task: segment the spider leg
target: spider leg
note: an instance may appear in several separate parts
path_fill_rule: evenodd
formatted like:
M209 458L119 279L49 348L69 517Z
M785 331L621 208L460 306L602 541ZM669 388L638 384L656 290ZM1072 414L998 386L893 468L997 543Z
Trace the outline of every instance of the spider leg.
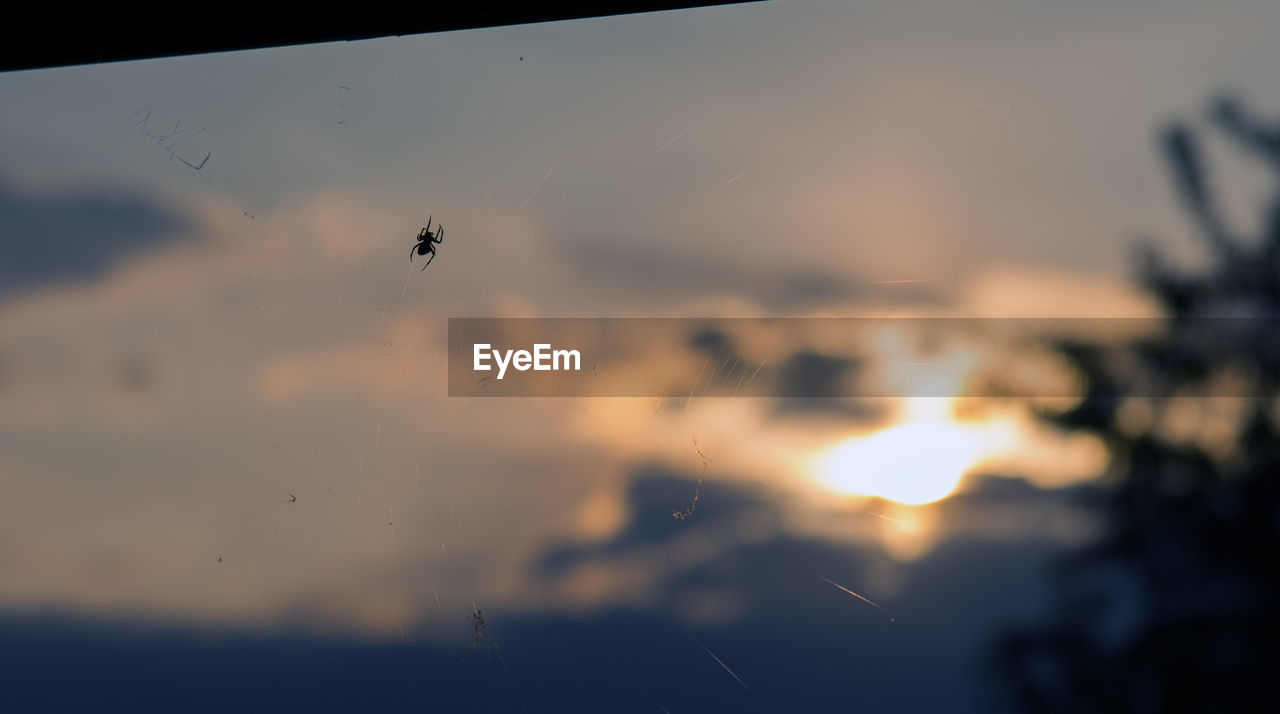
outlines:
M411 249L410 258L412 263L414 254L416 253L417 249L417 245L415 245L411 247Z
M431 216L429 213L429 218L427 226L424 230L425 232L430 233L431 220Z
M434 251L431 251L431 256L421 270L425 271L426 268L434 258L436 254Z
M437 231L434 242L438 244L442 243L443 239L444 231L442 226L437 226Z

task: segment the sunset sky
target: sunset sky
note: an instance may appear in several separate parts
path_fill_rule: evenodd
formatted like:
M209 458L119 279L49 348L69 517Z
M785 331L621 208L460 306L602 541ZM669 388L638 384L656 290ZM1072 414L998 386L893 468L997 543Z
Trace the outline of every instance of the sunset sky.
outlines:
M1268 2L779 2L0 75L0 614L6 628L42 617L142 628L155 626L434 648L420 666L440 677L472 665L527 700L541 701L536 677L569 677L538 658L547 623L599 623L600 641L638 636L617 617L652 617L678 634L671 653L712 700L776 709L793 682L818 698L835 681L875 702L966 711L977 685L961 676L1002 621L1036 613L1050 555L1088 536L1090 521L1067 494L1104 468L1101 446L1033 423L1024 408L941 399L791 405L771 399L449 399L444 338L449 316L830 316L920 314L1105 317L1157 314L1127 278L1136 239L1145 238L1190 264L1199 258L1153 140L1167 120L1198 120L1215 92L1237 93L1269 116L1280 110L1280 7ZM1218 159L1233 218L1252 220L1262 183L1250 164ZM633 667L653 677L634 694L677 712L662 690L658 651L636 648L602 678ZM429 216L447 230L437 258L424 273L405 256ZM471 647L476 606L507 659L452 662ZM779 666L789 646L834 668ZM825 618L810 643L792 607ZM906 664L933 689L909 691Z

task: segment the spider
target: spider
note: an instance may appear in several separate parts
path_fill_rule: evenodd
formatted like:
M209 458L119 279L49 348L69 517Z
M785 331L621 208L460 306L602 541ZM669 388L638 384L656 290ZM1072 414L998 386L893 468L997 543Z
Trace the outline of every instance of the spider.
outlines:
M411 249L410 257L411 263L415 253L418 255L427 255L429 252L431 256L423 267L424 271L436 255L435 244L441 244L443 239L443 228L438 223L434 235L431 232L431 216L429 215L428 224L420 232L417 237L417 242Z

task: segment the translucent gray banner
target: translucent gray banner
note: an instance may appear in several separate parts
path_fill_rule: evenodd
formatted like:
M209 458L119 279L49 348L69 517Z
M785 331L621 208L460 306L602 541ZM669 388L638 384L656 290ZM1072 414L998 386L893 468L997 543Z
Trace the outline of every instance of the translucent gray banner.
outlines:
M1114 388L1118 396L1169 397L1167 363L1174 353L1231 354L1247 358L1237 374L1202 375L1200 396L1250 396L1256 392L1259 363L1280 367L1280 321L1237 318L1205 319L1180 325L1175 332L1165 320L1138 318L449 318L448 395L463 397L631 397L676 398L710 397L855 398L988 396L1040 398L1082 396L1088 385L1058 347L1064 343L1096 345L1107 358L1128 365L1133 380ZM1179 374L1177 383L1186 386L1186 376Z

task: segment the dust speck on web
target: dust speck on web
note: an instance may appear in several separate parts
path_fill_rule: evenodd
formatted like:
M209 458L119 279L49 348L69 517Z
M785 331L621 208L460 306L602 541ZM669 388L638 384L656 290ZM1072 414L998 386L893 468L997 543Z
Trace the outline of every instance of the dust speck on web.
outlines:
M710 359L706 359L692 383L689 396L685 403L681 407L686 414L691 405L697 389L697 385L701 382L702 377L710 363Z
M877 512L875 512L868 510L863 510L862 512L876 517L886 521L892 522L901 526L907 527L907 524L902 521Z
M657 149L654 153L660 153L675 143L692 129L692 124L688 127L680 132Z
M763 368L766 362L763 359L754 372L753 372L748 379L745 369L744 370L730 397L731 399L737 396L738 392L744 385L749 386Z
M338 98L337 107L340 109L345 108L344 97L349 93L354 91L351 87L344 85L338 85ZM346 117L344 112L339 112L339 117L337 120L337 125L349 130L349 126L346 121Z
M995 104L974 101L970 100L968 104L982 108L1001 111L1007 113L1012 113L1013 109L1011 107Z
M560 162L558 158L551 167L537 183L520 208L522 212L536 194L542 185L551 175L558 166Z
M701 469L696 483L694 495L689 508L684 510L673 510L672 513L673 518L683 521L690 517L695 512L700 496L701 487L709 464L711 460L702 450L699 444L697 436L693 434L693 445L695 451L702 461Z
M878 609L889 616L890 622L895 622L896 618L890 611L877 603L832 580L813 571L809 571L814 575L824 581L842 591Z
M395 530L394 518L392 506L388 505L388 518L387 525L390 529L391 540L393 555L393 562L398 563L398 547L396 539Z
M752 693L750 689L740 677L722 660L704 644L691 636L692 639L722 668L742 686L748 693Z
M748 169L729 179L717 187L714 191L719 191L736 182L748 174L752 169Z

